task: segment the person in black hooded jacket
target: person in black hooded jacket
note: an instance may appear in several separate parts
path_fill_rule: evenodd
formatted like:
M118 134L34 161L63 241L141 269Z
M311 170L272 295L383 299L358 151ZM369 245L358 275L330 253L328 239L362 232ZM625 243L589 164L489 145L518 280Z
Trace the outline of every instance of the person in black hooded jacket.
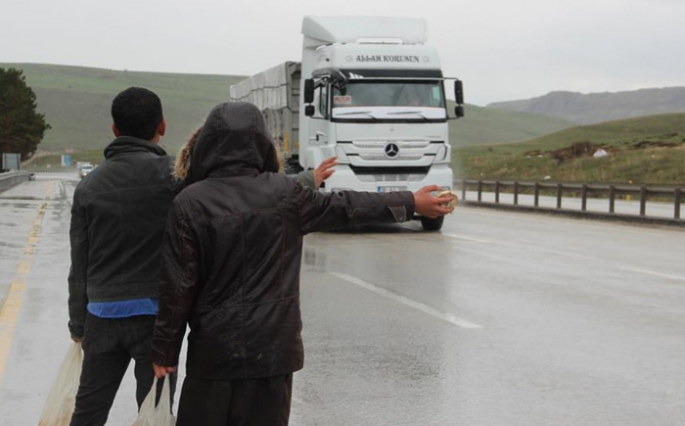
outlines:
M438 186L426 187L416 193L400 192L386 194L354 192L323 193L305 188L295 181L278 174L278 162L274 146L259 109L248 103L220 104L209 114L192 154L188 185L173 201L164 236L159 310L153 335L153 359L157 376L161 377L176 370L186 325L190 326L186 375L183 386L178 415L178 426L287 425L290 409L292 373L303 367L304 353L300 332L302 327L299 294L299 283L303 236L312 232L373 222L403 222L418 214L434 218L452 211L442 205L452 199L432 197L431 191L439 190Z

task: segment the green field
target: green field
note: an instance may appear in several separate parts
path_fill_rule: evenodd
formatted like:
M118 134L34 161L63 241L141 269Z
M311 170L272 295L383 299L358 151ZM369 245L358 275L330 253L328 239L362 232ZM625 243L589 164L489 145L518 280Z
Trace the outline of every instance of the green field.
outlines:
M4 68L13 67L24 70L28 83L37 94L39 110L46 114L46 119L52 127L39 147L41 151L61 153L66 149L85 150L102 150L112 139L111 130L110 106L113 95L132 85L147 87L159 94L162 99L168 125L164 145L170 153L175 153L182 144L190 131L201 122L214 105L228 100L230 86L244 77L225 75L197 75L118 71L79 67L32 64L0 64ZM451 143L455 146L466 146L487 143L502 143L529 139L572 126L570 122L533 114L486 108L468 105L464 119L450 121L450 131Z
M577 124L561 119L547 117L539 115L493 108L485 108L467 104L464 118L450 121L450 142L453 147L458 147L489 144L509 143L522 141L538 137L577 125Z
M167 134L163 143L171 152L175 152L182 144L190 131L198 125L215 105L228 100L229 87L244 77L232 76L176 74L118 71L90 68L32 64L0 64L4 68L13 67L24 70L28 84L36 92L39 111L45 113L47 122L52 126L39 146L41 151L61 152L65 149L86 150L101 150L112 140L110 108L113 97L122 90L130 86L142 86L154 91L162 98L167 127Z
M666 114L571 128L521 143L459 148L453 150L453 162L456 177L469 179L538 180L548 179L556 181L646 183L685 184L685 114ZM582 143L591 144L593 152L600 147L609 152L609 157L597 158L590 156L568 156L561 160L553 158L565 155L560 150Z

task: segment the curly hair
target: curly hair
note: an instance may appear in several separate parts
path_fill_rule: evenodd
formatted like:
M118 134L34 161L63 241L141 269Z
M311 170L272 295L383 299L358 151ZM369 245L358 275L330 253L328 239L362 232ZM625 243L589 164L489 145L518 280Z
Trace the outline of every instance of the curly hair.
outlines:
M177 155L175 160L175 164L173 172L174 177L180 180L185 179L188 174L191 162L191 158L193 149L203 128L203 124L191 133L186 142Z

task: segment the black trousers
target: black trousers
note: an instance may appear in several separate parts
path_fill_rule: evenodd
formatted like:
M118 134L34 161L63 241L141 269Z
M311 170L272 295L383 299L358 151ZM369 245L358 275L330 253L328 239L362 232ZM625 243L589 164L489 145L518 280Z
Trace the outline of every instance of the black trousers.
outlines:
M201 380L189 378L184 379L178 413L177 426L288 426L291 401L292 374L266 378L237 380Z
M136 399L139 408L152 387L154 376L151 357L151 342L155 316L149 315L118 319L104 319L88 314L85 325L83 344L84 357L79 389L76 398L76 405L70 426L104 426L117 391L131 360L135 361L135 375L137 383ZM176 373L171 376L171 393L172 401L176 383ZM162 381L158 381L158 396L161 391Z

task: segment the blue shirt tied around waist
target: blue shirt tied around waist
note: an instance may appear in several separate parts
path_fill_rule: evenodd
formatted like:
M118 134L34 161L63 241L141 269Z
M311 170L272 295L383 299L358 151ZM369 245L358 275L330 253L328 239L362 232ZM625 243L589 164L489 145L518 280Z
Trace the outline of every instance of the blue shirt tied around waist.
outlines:
M89 302L87 308L88 312L97 317L101 318L112 319L125 318L143 315L156 315L158 311L158 298L144 298L139 299L111 302Z

